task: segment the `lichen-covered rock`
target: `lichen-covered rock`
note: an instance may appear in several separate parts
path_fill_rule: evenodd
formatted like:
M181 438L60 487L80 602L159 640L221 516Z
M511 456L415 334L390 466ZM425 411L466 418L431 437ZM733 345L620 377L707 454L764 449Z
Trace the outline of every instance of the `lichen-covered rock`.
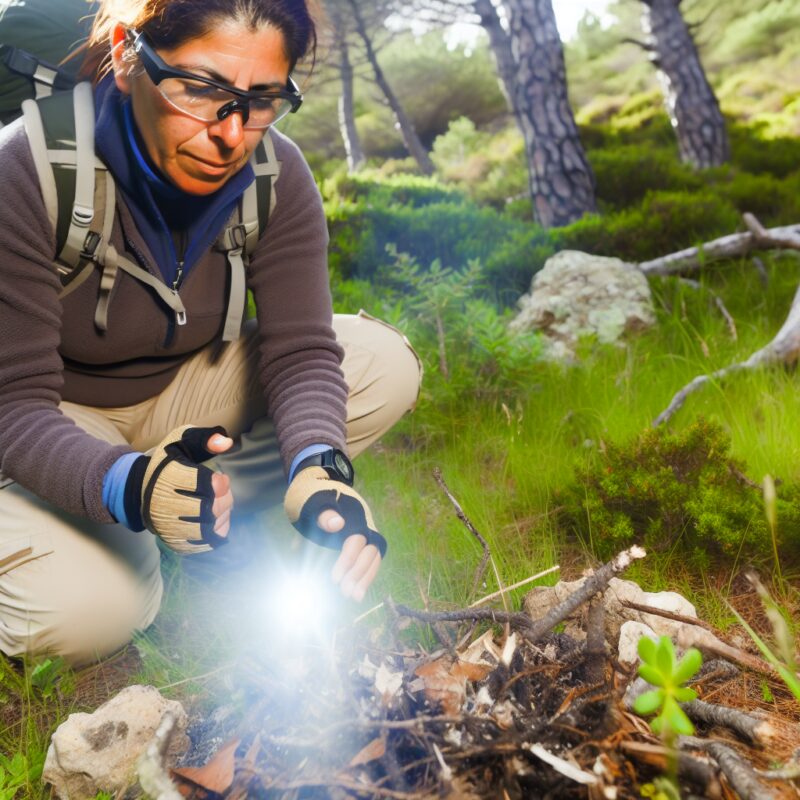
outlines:
M508 326L512 332L538 330L544 334L548 343L546 354L553 359L568 359L574 357L575 349L581 336L594 335L600 342L610 343L618 341L624 334L645 329L656 323L648 280L637 267L617 259L568 250L553 255L533 278L530 293L519 299L520 313Z
M99 791L115 795L136 783L136 762L153 737L165 713L171 711L177 720L168 749L168 763L174 763L175 758L187 749L189 741L186 735L187 715L179 702L165 699L153 686L130 686L101 706L93 714L81 713L72 714L58 728L52 737L44 765L43 779L52 785L55 796L65 800L82 800L95 797Z

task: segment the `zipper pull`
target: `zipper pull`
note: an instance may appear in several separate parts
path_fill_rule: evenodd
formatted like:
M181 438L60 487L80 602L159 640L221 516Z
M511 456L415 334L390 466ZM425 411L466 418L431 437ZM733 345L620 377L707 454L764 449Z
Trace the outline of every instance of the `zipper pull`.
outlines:
M176 276L172 286L173 294L177 297L183 277L183 262L178 262ZM184 326L187 322L187 316L185 311L176 311L176 322L178 326Z

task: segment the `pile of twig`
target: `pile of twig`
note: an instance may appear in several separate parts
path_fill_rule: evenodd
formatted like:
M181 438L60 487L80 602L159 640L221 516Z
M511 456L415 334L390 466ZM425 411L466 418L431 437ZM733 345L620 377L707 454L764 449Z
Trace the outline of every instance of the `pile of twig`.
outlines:
M666 768L668 752L643 719L628 711L637 677L614 660L612 643L607 641L603 597L610 580L646 554L633 546L583 580L576 590L539 620L521 612L474 607L445 613L415 610L386 601L385 627L354 630L324 648L307 643L277 659L262 655L242 661L230 682L237 687L240 713L230 738L208 763L201 740L220 732L207 722L190 731L196 745L187 764L171 773L174 784L160 768L157 742L144 766L150 794L163 800L184 796L238 800L247 797L282 798L633 798ZM678 769L685 797L776 798L799 796L798 720L767 718L699 699L683 706L698 727L698 735L681 739ZM768 664L721 641L695 620L698 635L691 641L712 656L695 682L701 697L710 698L749 669L778 694L781 688ZM587 606L584 642L552 630L582 607ZM465 524L484 543L440 477L436 476ZM409 625L417 626L416 643L427 639L429 646L407 646Z

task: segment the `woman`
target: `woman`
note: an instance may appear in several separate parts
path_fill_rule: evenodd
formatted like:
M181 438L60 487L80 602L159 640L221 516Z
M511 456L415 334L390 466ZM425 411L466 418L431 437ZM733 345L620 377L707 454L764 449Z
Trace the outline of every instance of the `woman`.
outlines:
M7 201L0 205L0 459L5 486L0 491L0 651L10 655L50 651L78 665L113 652L155 619L162 593L157 539L192 558L237 537L237 519L279 500L290 478L284 506L294 525L314 542L342 548L331 575L346 596L360 600L379 569L384 545L366 504L350 486L353 477L344 450L356 456L415 404L420 375L417 359L400 333L364 315L332 318L326 262L327 234L319 193L297 147L273 128L269 133L280 168L270 223L251 256L246 277L258 311L237 340L221 347L228 292L225 256L214 244L253 178L250 157L276 118L299 106L300 97L290 75L298 62L316 51L315 24L306 3L295 0L103 0L95 20L86 62L95 77L95 151L117 181L117 210L108 244L179 297L186 314L176 315L162 300L163 292L122 271L108 292L107 319L99 326L96 311L103 277L99 268L64 298L54 265L56 247L23 123L15 123L0 132L0 159Z

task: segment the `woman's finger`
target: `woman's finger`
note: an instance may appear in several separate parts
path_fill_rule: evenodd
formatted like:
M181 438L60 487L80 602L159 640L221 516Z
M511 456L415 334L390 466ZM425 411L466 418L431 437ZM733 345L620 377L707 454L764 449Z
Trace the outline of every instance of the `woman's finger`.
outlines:
M381 565L382 561L379 551L374 558L367 572L358 583L354 589L352 595L353 599L360 603L363 599L367 590L377 575Z
M342 579L341 584L342 593L346 596L352 596L353 591L358 583L367 573L377 552L377 548L373 546L364 546L359 553L355 562Z
M222 536L226 536L230 527L231 509L227 510L217 517L216 521L213 528L214 532Z
M334 583L339 583L354 565L366 544L366 537L360 534L356 534L348 537L345 541L339 557L334 565L331 576Z
M318 518L318 524L321 529L330 533L334 533L338 532L344 527L345 521L338 512L332 509L328 509L322 512L321 512Z

